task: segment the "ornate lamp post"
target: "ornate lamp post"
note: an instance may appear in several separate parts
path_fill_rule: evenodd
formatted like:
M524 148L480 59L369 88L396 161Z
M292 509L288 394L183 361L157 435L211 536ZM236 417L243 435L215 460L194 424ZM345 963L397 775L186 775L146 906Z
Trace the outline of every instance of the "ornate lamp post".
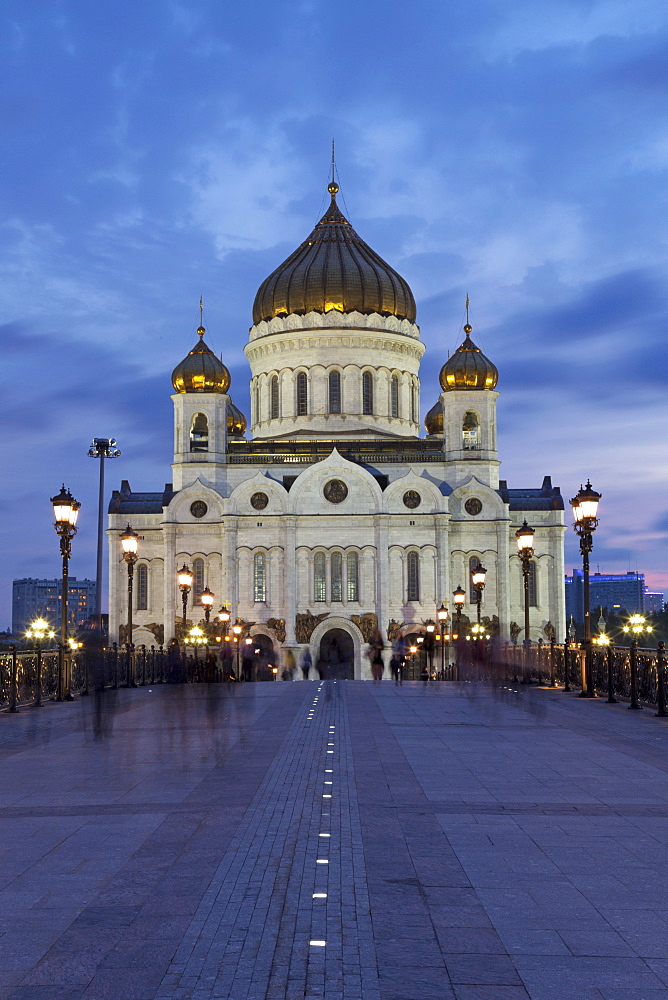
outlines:
M531 641L530 637L529 586L529 577L531 569L531 563L534 553L533 543L535 531L524 520L523 524L516 532L516 537L519 557L521 561L523 578L524 604L524 646L529 648Z
M59 494L50 499L54 510L54 527L60 539L60 550L62 558L61 623L61 633L59 649L58 682L57 700L72 700L70 689L70 663L68 641L68 566L71 553L71 541L77 531L76 524L81 505L63 485Z
M237 681L241 680L239 663L240 665L240 637L243 631L243 625L237 622L232 626L232 630L234 638L233 640L236 644L236 671Z
M48 623L44 619L38 618L32 622L26 634L27 639L34 641L36 648L37 655L36 676L36 684L35 699L32 707L41 707L42 703L42 642L46 639L51 639L55 638L55 631L49 627Z
M456 642L455 665L455 680L459 682L460 676L460 660L461 638L461 620L463 607L466 600L466 592L459 586L453 593L453 602L455 606L456 614L456 632L457 638Z
M592 686L591 657L590 589L589 570L589 557L593 542L592 536L598 524L597 511L601 495L592 489L591 484L588 480L586 486L580 488L576 496L570 500L575 520L574 527L580 541L580 551L583 561L584 658L582 697L594 697Z
M435 623L430 618L425 623L425 628L427 633L426 646L428 654L430 680L433 673L434 639Z
M204 607L205 621L209 625L211 610L214 603L215 595L208 587L205 587L200 596L201 605Z
M183 567L177 572L177 578L182 597L182 619L184 642L187 625L187 610L188 596L192 587L193 575L189 567L184 563Z
M446 674L445 651L445 630L448 617L448 611L443 602L437 611L437 617L439 624L441 648L441 668L442 680L445 680Z
M225 625L225 630L226 636L228 633L228 629L230 618L230 613L224 605L218 613L218 617L219 621Z
M104 464L105 458L111 458L120 457L121 453L116 447L116 439L94 438L89 449L88 457L98 458L100 462L99 477L97 537L96 580L96 595L95 614L99 645L102 646L102 592L103 558L104 508Z
M193 626L187 634L184 641L185 644L193 645L194 651L194 658L196 663L198 660L198 656L197 652L198 646L203 645L207 643L207 639L203 631L197 626Z
M482 592L485 586L485 582L487 570L482 565L479 560L477 565L471 572L471 580L476 593L477 623L480 624L481 616L481 606Z
M137 556L139 537L128 523L125 531L120 535L123 557L128 567L128 598L127 621L127 642L126 646L127 654L127 687L135 686L132 667L133 633L133 586L134 566L137 560Z

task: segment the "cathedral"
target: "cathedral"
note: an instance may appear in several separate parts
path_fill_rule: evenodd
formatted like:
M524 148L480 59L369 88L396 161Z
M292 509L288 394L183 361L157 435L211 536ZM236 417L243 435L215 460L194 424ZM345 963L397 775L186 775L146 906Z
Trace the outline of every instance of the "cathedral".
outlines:
M427 413L421 437L420 364L425 350L416 321L416 305L409 284L362 240L337 206L338 185L331 180L331 204L309 236L258 288L245 352L250 368L250 426L230 395L230 372L207 345L201 321L192 350L173 370L174 440L171 481L159 492L133 492L126 480L112 496L109 509L110 581L110 642L127 640L127 569L118 540L128 525L140 536L133 587L132 642L149 646L184 640L184 626L204 625L203 591L227 610L239 634L280 661L290 649L296 658L308 648L315 663L335 646L350 678L370 678L369 644L378 629L386 645L398 636L415 637L443 605L451 611L443 635L451 636L454 589L465 591L462 622L475 622L478 611L471 573L480 562L487 570L479 612L489 635L523 640L524 590L515 532L525 520L535 531L529 581L531 639L564 638L563 499L547 475L538 488L511 488L499 476L496 419L498 370L474 343L468 313L462 341L441 367L441 394ZM184 565L193 574L184 609L176 574Z

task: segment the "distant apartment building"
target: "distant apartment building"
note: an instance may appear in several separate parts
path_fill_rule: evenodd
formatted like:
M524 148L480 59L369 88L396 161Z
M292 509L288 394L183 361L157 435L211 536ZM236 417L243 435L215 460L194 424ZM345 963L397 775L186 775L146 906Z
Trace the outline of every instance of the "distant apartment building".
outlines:
M600 605L610 613L617 614L621 611L632 613L641 613L645 612L645 581L644 574L630 571L624 574L606 574L596 573L590 574L590 605L592 620L598 617L597 610ZM581 623L584 619L583 584L583 572L579 569L574 569L572 575L565 578L566 605L567 621L572 614L575 621Z
M42 617L49 621L55 629L59 629L61 618L61 580L25 578L13 581L12 610L12 634L17 635L24 633L35 618ZM96 583L87 579L79 580L75 577L70 577L68 583L68 622L70 628L75 628L83 624L87 618L95 613Z
M643 597L644 603L644 612L647 614L656 614L664 611L665 595L663 592L652 592L645 588Z

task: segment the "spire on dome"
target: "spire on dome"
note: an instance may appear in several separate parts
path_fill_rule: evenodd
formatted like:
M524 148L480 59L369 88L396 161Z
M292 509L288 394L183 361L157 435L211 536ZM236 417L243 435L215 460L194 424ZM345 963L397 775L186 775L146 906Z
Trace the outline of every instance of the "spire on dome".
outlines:
M466 302L466 322L463 328L465 335L465 340L443 366L440 373L440 384L444 391L459 389L478 390L493 390L498 382L498 371L494 365L473 342L470 337L472 330L469 320L469 297L467 293Z

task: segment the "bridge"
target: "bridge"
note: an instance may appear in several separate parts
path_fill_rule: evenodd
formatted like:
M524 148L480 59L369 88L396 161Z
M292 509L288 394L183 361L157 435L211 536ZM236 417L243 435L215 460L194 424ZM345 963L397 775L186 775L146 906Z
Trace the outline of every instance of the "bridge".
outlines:
M578 692L521 682L519 669L503 678L447 682L182 684L140 677L138 689L111 686L77 698L0 714L2 852L0 856L0 997L4 1000L204 1000L290 1000L319 996L328 1000L520 1000L627 1000L668 996L666 865L668 833L668 728L654 710L628 711L628 702L578 698Z

